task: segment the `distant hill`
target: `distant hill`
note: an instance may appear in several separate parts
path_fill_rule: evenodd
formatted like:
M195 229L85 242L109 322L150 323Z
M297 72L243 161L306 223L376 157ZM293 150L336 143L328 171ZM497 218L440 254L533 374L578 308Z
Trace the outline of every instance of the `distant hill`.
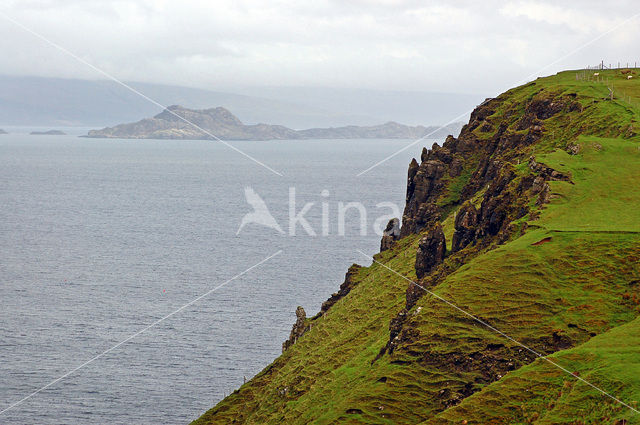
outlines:
M174 105L151 118L146 118L137 122L118 125L88 132L87 137L96 138L179 139L211 139L211 134L224 140L257 140L329 138L333 139L360 138L418 138L434 132L433 137L443 137L449 134L459 132L462 124L454 124L445 128L417 126L413 127L391 122L375 126L349 126L333 128L316 128L297 131L281 125L259 124L246 125L228 110L222 107L199 110L190 109ZM207 131L202 131L185 121L186 120Z
M295 129L318 127L336 127L348 125L368 126L390 121L395 121L413 125L427 123L447 122L464 111L470 110L487 96L479 95L421 92L417 90L408 92L355 89L295 87L237 88L220 91L149 83L127 82L132 87L163 105L187 105L195 109L203 109L217 104L234 112L245 124L276 123ZM33 77L0 76L0 125L53 127L68 126L102 127L135 120L161 113L162 109L112 81L65 79Z
M33 131L29 134L34 135L65 135L66 133L60 130L49 130L47 131Z
M0 130L0 135L4 134L8 134L5 130L1 129Z
M460 131L463 125L460 121L441 128L438 126L409 126L393 122L386 122L388 123L372 126L348 126L332 128L315 128L298 131L302 138L335 139L352 139L367 138L374 139L378 138L389 139L399 138L404 139L415 139L429 135L434 138L441 138L451 134L457 135Z

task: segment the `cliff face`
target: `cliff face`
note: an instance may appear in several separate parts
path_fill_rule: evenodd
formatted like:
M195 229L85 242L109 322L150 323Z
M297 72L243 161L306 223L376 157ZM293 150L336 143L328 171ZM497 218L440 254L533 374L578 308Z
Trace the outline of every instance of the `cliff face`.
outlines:
M608 100L608 89L602 84L579 80L570 71L520 86L478 106L457 138L449 136L442 145L423 150L420 160L409 164L406 203L400 231L391 221L371 267L352 266L341 287L312 319L299 315L284 353L263 371L200 418L196 423L438 423L575 423L577 417L588 423L627 423L631 411L537 357L552 355L568 370L586 375L595 386L631 401L640 397L640 348L621 341L612 346L618 335L640 334L640 277L640 188L640 138L636 132L640 113L622 100ZM610 78L639 89L611 70ZM623 352L626 369L614 366ZM577 354L591 353L590 360Z
M515 193L508 195L507 190L510 183L518 176L512 167L528 160L527 155L535 151L531 147L543 137L545 122L560 114L568 114L582 109L582 105L569 95L544 93L528 102L523 113L517 113L517 109L523 105L507 107L505 112L498 122L491 118L504 104L504 98L489 99L472 112L469 124L464 126L458 138L448 137L442 147L436 143L431 150L423 149L420 166L415 161L409 166L406 202L403 218L402 236L419 232L430 224L439 220L454 207L475 196L479 190L486 188L480 210L466 208L466 227L473 221L473 226L478 236L504 234L510 219L523 217L528 212L526 207L511 205L517 200L521 200L523 191L531 188L533 181L524 181ZM562 177L543 174L542 179L558 178ZM456 237L460 243L461 234ZM513 199L504 199L509 196Z

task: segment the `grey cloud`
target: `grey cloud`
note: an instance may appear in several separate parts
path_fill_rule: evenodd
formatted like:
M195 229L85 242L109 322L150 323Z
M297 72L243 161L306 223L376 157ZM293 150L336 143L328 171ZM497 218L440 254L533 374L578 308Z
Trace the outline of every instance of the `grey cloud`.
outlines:
M359 0L347 2L330 0L320 2L231 0L208 2L72 0L13 1L0 10L122 79L228 89L236 86L301 85L468 92L492 92L503 89L588 41L637 12L633 2L503 1L446 1ZM99 78L94 72L71 60L0 17L0 73L62 77ZM598 63L601 59L611 62L639 60L631 56L640 48L640 36L635 22L628 24L544 72L549 73L562 69Z

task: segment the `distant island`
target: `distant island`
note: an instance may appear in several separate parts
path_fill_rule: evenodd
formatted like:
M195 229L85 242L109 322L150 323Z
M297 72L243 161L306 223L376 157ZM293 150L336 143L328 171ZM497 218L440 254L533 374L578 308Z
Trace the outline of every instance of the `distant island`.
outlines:
M29 134L34 135L65 135L67 134L62 131L58 130L50 130L46 131L33 131Z
M212 139L211 134L222 139L231 140L316 139L320 138L335 139L411 139L427 136L436 138L459 133L462 123L455 123L441 128L437 126L408 126L394 122L373 126L350 126L331 128L315 128L303 130L296 130L280 125L260 124L246 125L228 110L222 107L199 110L190 109L174 104L152 118L146 118L137 122L117 125L99 130L92 130L84 137L97 138L175 139ZM184 120L197 125L200 129L193 126Z
M3 134L8 134L5 130L1 129L0 130L0 135Z

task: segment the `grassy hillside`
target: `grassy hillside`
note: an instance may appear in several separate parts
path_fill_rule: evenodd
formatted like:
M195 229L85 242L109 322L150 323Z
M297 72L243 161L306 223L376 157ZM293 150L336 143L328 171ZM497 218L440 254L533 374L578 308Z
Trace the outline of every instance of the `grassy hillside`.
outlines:
M250 381L196 420L193 424L303 424L466 423L470 424L557 423L640 423L640 414L611 400L526 349L406 281L410 279L523 344L633 406L640 400L640 237L640 138L638 130L640 83L617 70L600 72L604 82L576 79L577 71L567 71L511 90L477 109L458 141L448 142L446 155L459 158L461 172L437 177L433 192L448 251L444 260L418 281L414 267L420 238L427 232L427 227L398 240L393 248L376 255L373 265L359 269L352 279L353 289L325 313L306 320L310 328L293 346ZM471 204L490 212L489 226L499 213L504 222L498 233L475 232L474 242L456 252L451 250L453 234L460 231L457 214ZM607 78L632 99L608 99ZM433 165L428 154L420 170Z
M543 360L538 360L532 364L508 374L504 378L465 400L458 406L447 410L423 423L432 425L439 424L459 424L463 419L470 423L487 423L588 424L634 424L639 422L637 413L625 406L607 397L583 382L574 378ZM606 388L621 401L628 400L631 407L637 410L640 384L640 357L637 350L640 345L640 318L615 328L575 348L558 352L549 357L552 361L561 365L592 384Z

